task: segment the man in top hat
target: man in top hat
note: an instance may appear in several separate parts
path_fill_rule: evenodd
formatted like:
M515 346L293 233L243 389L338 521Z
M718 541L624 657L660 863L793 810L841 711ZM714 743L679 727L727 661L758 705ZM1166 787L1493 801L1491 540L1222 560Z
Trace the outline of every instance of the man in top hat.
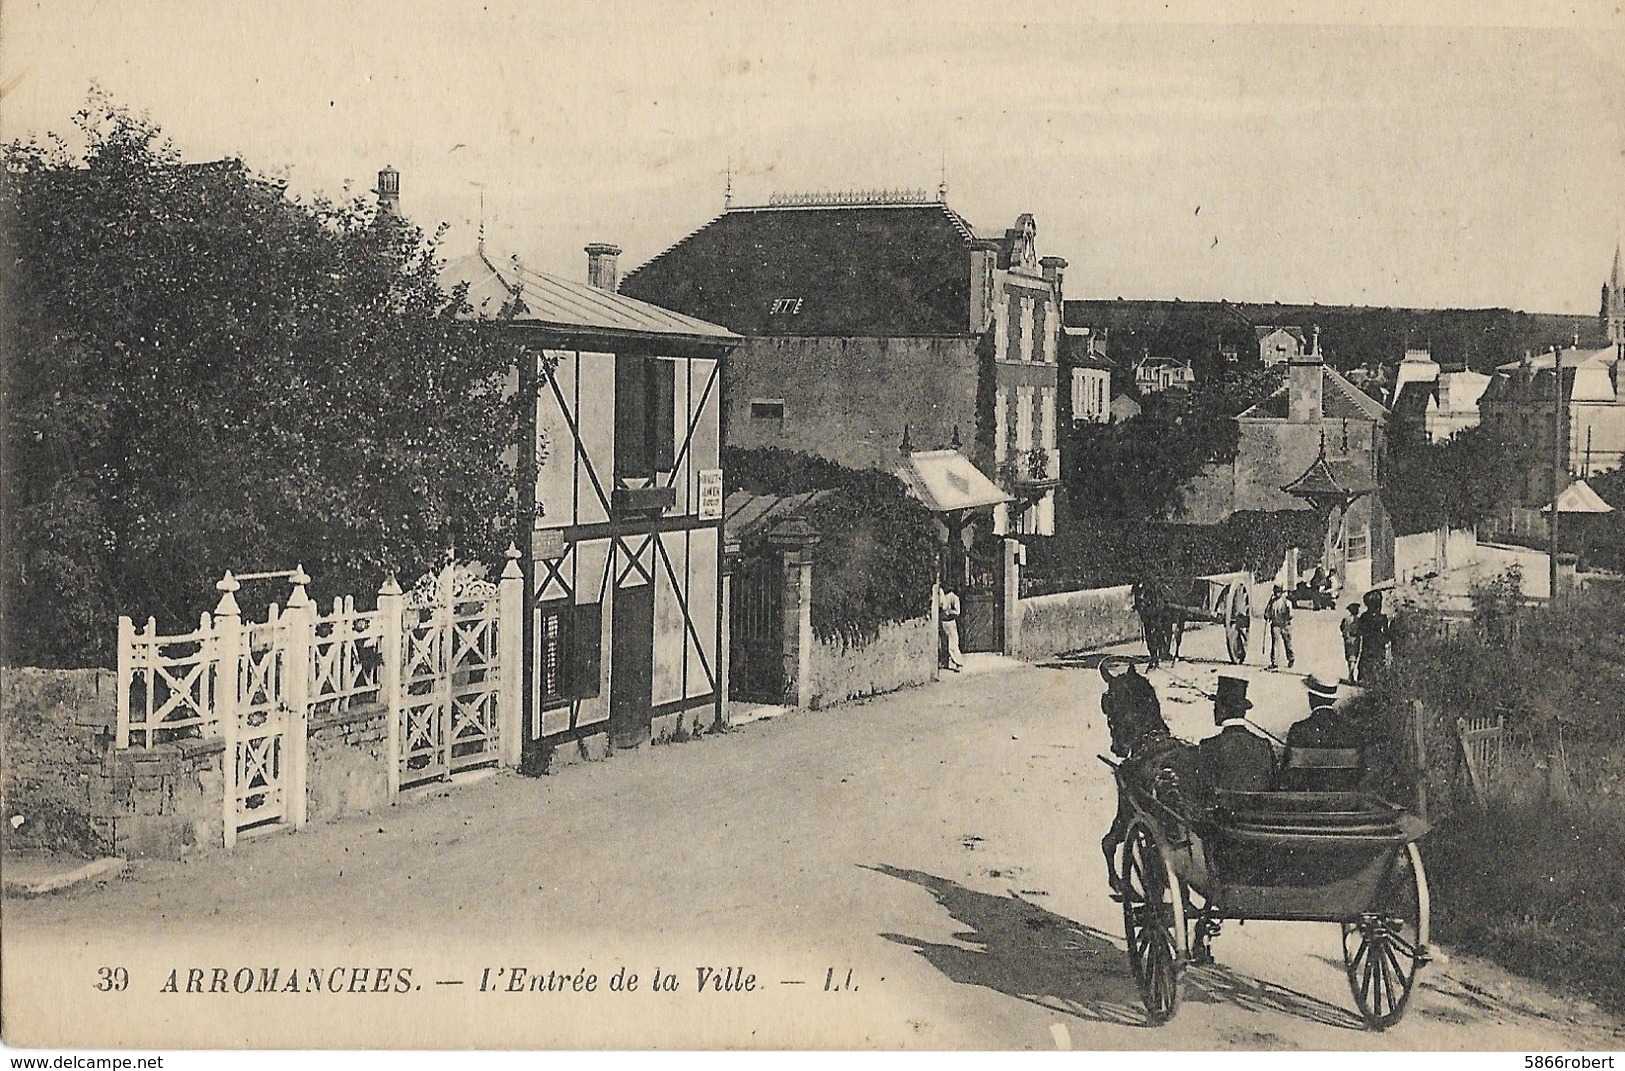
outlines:
M1274 748L1262 732L1247 719L1246 712L1253 706L1247 697L1248 682L1244 679L1220 676L1214 702L1214 718L1220 729L1220 733L1202 740L1198 745L1196 762L1207 788L1237 791L1266 791L1272 787L1276 766Z

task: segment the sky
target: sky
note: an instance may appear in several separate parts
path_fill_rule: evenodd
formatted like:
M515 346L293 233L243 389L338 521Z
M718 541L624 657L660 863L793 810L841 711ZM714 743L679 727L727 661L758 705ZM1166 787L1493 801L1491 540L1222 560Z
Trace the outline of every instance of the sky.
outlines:
M1066 296L1511 308L1592 316L1625 221L1625 16L1619 3L1478 3L1473 25L1449 25L1447 8L1319 5L1310 17L1285 4L1093 5L1077 16L1063 4L700 2L431 2L9 0L0 11L0 135L68 131L93 82L158 123L188 159L236 156L303 195L368 191L386 163L402 171L402 211L427 229L444 220L449 256L473 250L483 211L488 251L584 279L586 242L617 242L624 273L719 214L730 172L734 205L764 203L774 192L948 187L948 202L982 230L1003 230L1025 211L1037 218L1039 254L1067 257Z

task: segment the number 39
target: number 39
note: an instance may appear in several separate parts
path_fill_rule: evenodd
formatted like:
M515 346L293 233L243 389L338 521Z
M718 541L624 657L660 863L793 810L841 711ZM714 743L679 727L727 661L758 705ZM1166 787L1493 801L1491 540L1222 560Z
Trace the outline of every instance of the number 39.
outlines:
M101 967L98 971L98 981L95 986L96 991L107 992L123 991L128 987L129 981L128 970L124 967L119 967Z

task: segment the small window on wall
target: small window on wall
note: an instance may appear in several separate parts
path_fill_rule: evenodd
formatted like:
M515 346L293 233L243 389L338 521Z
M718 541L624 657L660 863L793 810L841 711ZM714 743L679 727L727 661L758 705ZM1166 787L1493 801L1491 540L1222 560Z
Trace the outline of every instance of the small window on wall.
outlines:
M563 600L544 604L536 610L536 634L535 687L539 702L544 709L599 694L600 659L601 655L600 608L598 604L574 605Z
M1370 534L1368 525L1349 530L1346 546L1346 558L1351 561L1363 560L1370 558Z
M750 403L750 421L752 428L761 431L781 432L783 427L785 405L783 399L753 399Z

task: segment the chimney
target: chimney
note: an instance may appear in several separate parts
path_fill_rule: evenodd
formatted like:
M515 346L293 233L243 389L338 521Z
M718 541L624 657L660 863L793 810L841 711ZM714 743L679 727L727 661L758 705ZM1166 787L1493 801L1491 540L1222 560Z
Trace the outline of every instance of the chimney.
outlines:
M1289 393L1288 420L1295 423L1319 423L1322 419L1323 366L1318 343L1318 326L1314 332L1311 348L1299 357L1289 362L1287 379Z
M387 165L378 172L376 194L381 211L393 214L398 213L400 193L400 173L391 166Z
M1046 256L1041 258L1039 262L1044 278L1049 281L1059 290L1062 282L1064 269L1068 266L1068 262L1065 258L1057 256Z
M617 257L622 251L619 247L608 243L593 243L584 247L588 260L588 281L593 287L614 293L618 289Z

